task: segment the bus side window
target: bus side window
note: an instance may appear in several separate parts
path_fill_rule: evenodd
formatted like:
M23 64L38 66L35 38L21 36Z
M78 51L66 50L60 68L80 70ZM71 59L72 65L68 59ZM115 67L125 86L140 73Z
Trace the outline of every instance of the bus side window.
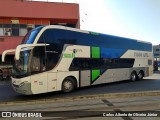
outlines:
M100 62L98 58L94 58L93 57L92 62L91 68L94 69L98 69L100 66Z
M75 58L72 60L72 62L69 69L70 71L79 70L80 64L80 63L79 59Z
M50 44L50 45L46 47L46 51L45 52L47 60L46 67L46 69L47 71L53 69L57 64L60 57L60 49L58 45L56 44Z
M91 59L89 58L74 58L71 64L69 69L70 71L79 70L90 70L91 68Z
M59 56L58 55L57 53L47 53L47 63L46 70L51 70L52 69L57 65Z
M45 51L45 47L39 46L41 47L35 47L33 50L33 57L31 63L31 71L34 75L35 71L36 73L39 72L40 73L45 71L46 69L45 70L46 65L45 54L44 49Z

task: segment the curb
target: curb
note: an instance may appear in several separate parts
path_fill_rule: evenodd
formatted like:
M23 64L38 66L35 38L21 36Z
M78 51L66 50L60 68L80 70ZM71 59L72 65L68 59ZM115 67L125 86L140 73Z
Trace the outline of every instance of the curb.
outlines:
M21 101L7 102L0 102L0 106L8 106L23 105L41 104L56 102L70 102L74 101L87 100L100 99L105 98L109 99L120 98L129 98L138 97L153 96L160 96L160 91L146 91L144 92L132 92L118 93L114 93L100 94L94 95L78 96L73 97L57 98L53 98L34 100Z

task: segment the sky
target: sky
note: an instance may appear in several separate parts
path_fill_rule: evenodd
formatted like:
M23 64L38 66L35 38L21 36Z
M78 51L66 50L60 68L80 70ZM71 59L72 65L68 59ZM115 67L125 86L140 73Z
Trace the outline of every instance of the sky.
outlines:
M42 1L57 2L78 3L79 3L80 7L80 28L84 30L92 31L101 33L114 35L124 37L140 40L150 42L154 45L156 45L160 44L160 0L31 0L34 1Z

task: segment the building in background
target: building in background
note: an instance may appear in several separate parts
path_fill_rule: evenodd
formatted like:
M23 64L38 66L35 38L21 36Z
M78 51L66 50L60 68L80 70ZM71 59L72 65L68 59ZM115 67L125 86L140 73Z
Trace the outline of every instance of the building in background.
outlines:
M7 49L15 49L18 44L20 44L21 41L27 32L31 30L36 27L43 25L50 25L48 24L55 25L62 25L77 28L81 27L80 26L79 9L79 5L75 3L63 3L51 2L47 2L20 0L0 0L0 6L1 4L0 11L0 57L1 59L2 52ZM10 55L6 57L8 64L12 63L13 57L12 53L11 55Z
M156 72L159 68L160 70L160 45L155 45L154 47L153 45L153 49L154 61L154 69Z
M156 60L160 61L160 45L154 45L153 48L154 60Z

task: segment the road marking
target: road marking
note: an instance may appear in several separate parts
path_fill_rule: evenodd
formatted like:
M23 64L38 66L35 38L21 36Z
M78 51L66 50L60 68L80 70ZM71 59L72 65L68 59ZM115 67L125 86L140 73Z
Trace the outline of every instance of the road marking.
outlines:
M120 116L125 120L134 120L130 117ZM114 109L115 112L124 112L119 109Z
M110 106L114 106L114 104L113 104L109 101L105 99L101 99L106 105ZM122 116L120 117L123 118L125 120L134 120L130 117L126 117ZM124 112L119 109L113 109L113 111L117 113L122 112Z
M112 103L105 99L101 99L106 105L110 106L114 106Z

